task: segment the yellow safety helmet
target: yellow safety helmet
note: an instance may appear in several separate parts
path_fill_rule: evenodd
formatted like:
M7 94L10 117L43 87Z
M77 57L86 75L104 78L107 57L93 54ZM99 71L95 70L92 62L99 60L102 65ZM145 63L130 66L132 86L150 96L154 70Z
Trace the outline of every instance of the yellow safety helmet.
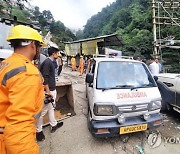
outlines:
M10 42L13 40L21 39L22 40L34 40L40 42L42 46L46 46L46 45L43 40L42 36L40 35L38 31L30 27L22 25L19 25L15 26L11 29L7 38L7 41Z

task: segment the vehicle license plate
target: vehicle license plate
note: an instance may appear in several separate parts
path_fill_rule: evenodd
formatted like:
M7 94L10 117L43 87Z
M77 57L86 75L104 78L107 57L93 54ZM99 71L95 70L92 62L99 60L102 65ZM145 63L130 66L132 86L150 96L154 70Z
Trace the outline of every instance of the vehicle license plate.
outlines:
M142 125L137 125L122 127L120 129L120 134L125 134L135 132L143 131L147 130L147 124L140 124Z

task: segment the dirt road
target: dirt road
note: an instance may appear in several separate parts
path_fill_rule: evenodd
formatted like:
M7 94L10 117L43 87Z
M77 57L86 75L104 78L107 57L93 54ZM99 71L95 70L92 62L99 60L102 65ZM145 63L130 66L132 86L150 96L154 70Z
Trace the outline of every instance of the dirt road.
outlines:
M55 133L50 133L50 128L48 127L44 128L44 132L47 140L38 143L40 147L40 153L43 154L139 154L137 153L144 154L180 154L180 115L173 113L168 114L164 114L164 121L162 126L155 130L149 130L145 132L134 133L113 138L103 139L98 139L93 137L88 130L87 125L87 100L85 96L85 74L81 78L78 72L71 72L70 68L66 67L67 68L63 68L62 75L67 78L71 80L73 84L73 90L75 105L75 109L76 115L69 118L63 120L64 124L62 128L58 129Z

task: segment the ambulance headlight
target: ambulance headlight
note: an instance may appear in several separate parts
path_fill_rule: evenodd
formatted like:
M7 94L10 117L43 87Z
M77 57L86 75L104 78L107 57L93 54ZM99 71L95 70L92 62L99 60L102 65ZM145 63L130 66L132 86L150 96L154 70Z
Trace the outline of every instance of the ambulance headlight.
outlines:
M114 105L103 105L95 104L94 109L94 114L100 116L111 116L115 115L115 112L116 110Z
M149 109L150 111L154 110L161 109L161 101L159 100L157 101L152 101L149 105Z

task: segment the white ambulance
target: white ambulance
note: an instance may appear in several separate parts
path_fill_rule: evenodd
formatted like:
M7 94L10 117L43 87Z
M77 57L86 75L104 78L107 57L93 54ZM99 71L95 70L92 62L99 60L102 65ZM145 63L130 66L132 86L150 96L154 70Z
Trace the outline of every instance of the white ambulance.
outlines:
M93 58L90 63L88 67L88 73L86 76L86 93L88 100L88 125L91 132L93 136L98 137L110 137L128 133L144 131L150 128L160 126L162 122L162 115L160 114L161 104L161 96L156 83L149 70L146 65L142 62L136 61L131 59L127 59L114 57L101 57L97 58Z

